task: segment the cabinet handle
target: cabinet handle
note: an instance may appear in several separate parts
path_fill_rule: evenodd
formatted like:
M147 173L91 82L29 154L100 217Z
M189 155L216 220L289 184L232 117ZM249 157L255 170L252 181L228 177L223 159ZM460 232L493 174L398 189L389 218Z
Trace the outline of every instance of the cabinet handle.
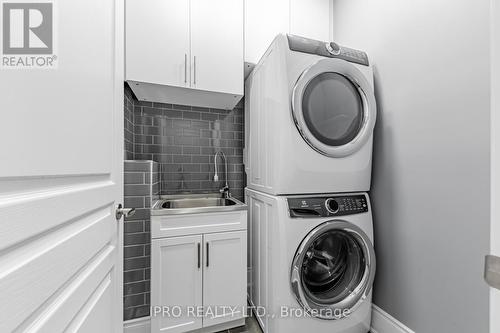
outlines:
M196 85L196 56L194 56L194 85Z
M201 244L199 243L197 243L198 258L196 259L198 259L197 264L198 269L202 268L201 267Z
M206 267L209 267L209 244L207 241L206 246Z
M185 68L184 72L185 76L185 81L183 82L187 83L187 54L185 54Z

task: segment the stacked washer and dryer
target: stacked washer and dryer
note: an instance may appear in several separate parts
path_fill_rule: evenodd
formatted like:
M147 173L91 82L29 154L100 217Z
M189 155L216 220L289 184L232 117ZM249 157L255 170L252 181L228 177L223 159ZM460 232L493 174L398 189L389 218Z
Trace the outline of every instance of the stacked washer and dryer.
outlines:
M370 188L371 176L373 132L376 116L372 69L364 52L330 43L289 35L278 35L246 80L245 131L244 161L247 178L246 200L249 207L249 289L249 299L264 333L367 333L370 327L372 286L375 273L375 257L373 247L373 231L370 201L367 192Z

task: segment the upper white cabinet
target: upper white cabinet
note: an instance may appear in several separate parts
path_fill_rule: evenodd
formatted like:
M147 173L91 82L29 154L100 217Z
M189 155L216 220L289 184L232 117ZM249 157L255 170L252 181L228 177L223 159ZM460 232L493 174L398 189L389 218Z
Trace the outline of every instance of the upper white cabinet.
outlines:
M126 0L126 79L130 80L183 87L189 87L190 53L190 25L189 21L190 15L189 0Z
M333 13L332 6L332 0L277 0L273 1L259 0L245 0L245 62L257 63L268 47L276 35L280 33L289 33L315 39L327 41L331 40L332 30L331 26Z
M192 67L191 80L192 86L198 89L241 94L243 93L244 66L243 53L244 49L243 36L243 0L191 0L191 47Z
M244 11L243 0L126 0L126 78L137 97L141 100L231 109L243 96L244 63L244 34L243 29Z

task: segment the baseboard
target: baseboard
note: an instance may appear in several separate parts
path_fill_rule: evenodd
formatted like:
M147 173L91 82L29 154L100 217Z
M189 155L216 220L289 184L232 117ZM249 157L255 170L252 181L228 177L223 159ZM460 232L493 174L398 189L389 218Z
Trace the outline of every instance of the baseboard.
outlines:
M124 322L124 333L151 333L151 316L141 318L130 320ZM203 332L208 333L213 332L226 331L231 328L245 325L245 318L241 318L233 321L221 324L210 326L206 328L199 329L192 331L198 333Z
M124 328L123 332L126 333L150 333L151 331L150 318L148 315L147 317L143 317L136 319L129 320L124 322Z
M372 317L371 332L374 333L416 333L410 329L389 314L377 306L372 304Z

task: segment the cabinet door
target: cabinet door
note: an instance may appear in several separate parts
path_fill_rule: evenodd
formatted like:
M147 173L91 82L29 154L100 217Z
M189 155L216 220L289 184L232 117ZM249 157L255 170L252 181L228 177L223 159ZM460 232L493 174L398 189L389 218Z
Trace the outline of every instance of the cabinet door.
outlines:
M191 25L192 87L196 89L243 95L244 71L243 46L243 0L191 0Z
M153 240L151 256L151 304L152 308L151 317L152 332L168 331L170 333L184 332L197 329L202 327L202 317L197 317L188 312L188 307L201 309L202 303L202 260L201 255L202 235L176 237ZM156 313L161 309L170 313Z
M126 0L126 80L138 81L184 87L189 85L189 43L190 39L189 28L189 0Z
M205 310L205 314L203 326L205 327L243 318L243 310L246 305L246 263L247 241L246 231L238 231L232 232L209 234L204 235L204 266L203 297Z

